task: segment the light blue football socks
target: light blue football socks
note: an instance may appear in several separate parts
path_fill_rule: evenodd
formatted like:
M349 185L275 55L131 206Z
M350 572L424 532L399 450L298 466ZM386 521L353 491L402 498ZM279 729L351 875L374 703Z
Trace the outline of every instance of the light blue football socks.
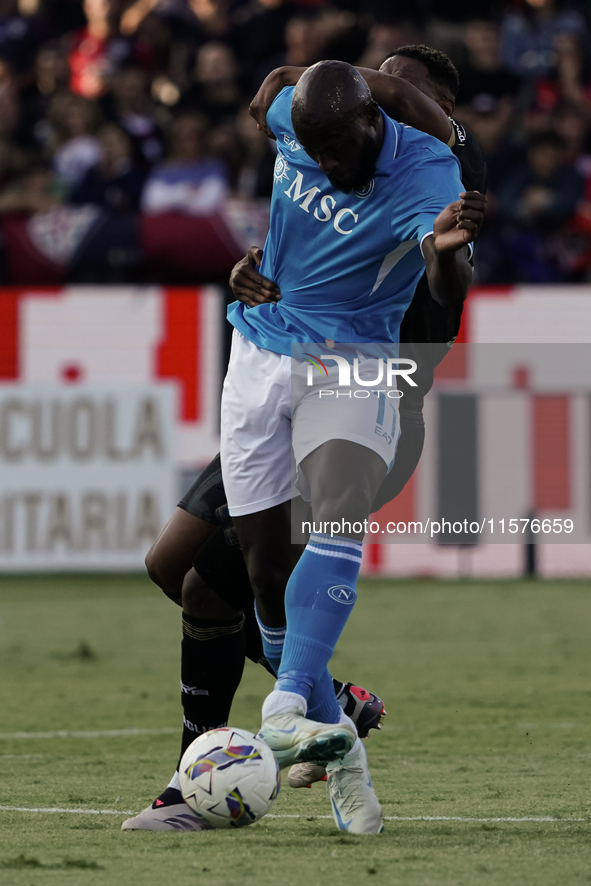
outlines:
M362 543L354 540L321 534L313 534L291 576L286 588L285 605L288 626L275 690L299 694L308 702L308 717L323 722L339 722L340 708L335 696L333 684L327 666L357 597L356 584L362 557Z
M255 603L255 614L261 635L263 650L265 658L277 676L281 660L287 627L285 626L278 628L270 628L264 625L261 620Z

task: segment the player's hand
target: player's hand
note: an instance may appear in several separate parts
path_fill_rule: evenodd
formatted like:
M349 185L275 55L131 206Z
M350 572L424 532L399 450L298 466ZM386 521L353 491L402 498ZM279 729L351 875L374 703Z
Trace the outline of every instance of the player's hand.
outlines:
M283 87L283 83L279 70L275 70L268 75L263 82L257 93L251 102L249 108L250 113L257 123L258 129L263 131L270 138L275 140L275 136L267 125L267 111Z
M270 138L275 140L275 136L267 125L266 115L271 103L266 103L264 96L261 96L261 89L259 91L250 104L249 111L251 115L257 123L257 128L265 133Z
M267 111L277 96L285 86L295 85L307 68L302 67L284 66L274 70L266 77L249 107L249 111L257 123L258 129L265 132L267 136L275 140L275 136L268 126L267 121Z
M230 286L236 298L250 307L266 303L275 303L281 299L279 288L270 280L259 273L256 269L262 261L263 251L257 247L251 247L244 258L235 265L230 276Z
M459 195L460 199L450 204L438 215L433 225L434 244L438 252L450 252L457 251L477 238L481 228L487 201L486 196L476 191L464 192Z

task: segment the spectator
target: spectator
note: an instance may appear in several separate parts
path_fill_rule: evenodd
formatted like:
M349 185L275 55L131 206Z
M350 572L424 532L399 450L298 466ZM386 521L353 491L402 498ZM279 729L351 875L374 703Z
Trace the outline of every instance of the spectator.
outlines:
M259 198L265 198L270 199L272 191L273 172L276 155L276 151L272 150L270 141L264 133L258 129L256 123L245 106L238 115L236 122L236 131L241 151L241 155L235 185L235 195L241 199L248 200Z
M210 124L214 126L228 122L234 119L240 107L241 101L241 92L237 81L238 73L238 66L232 50L224 43L212 41L203 45L197 53L194 83L183 96L181 102L181 108L199 111L206 116Z
M516 279L540 283L562 281L567 277L560 266L556 238L575 211L575 207L583 192L583 180L574 167L566 162L566 145L563 139L553 131L534 136L528 150L526 163L516 168L499 189L499 203L501 219L505 227L503 238L515 270Z
M3 189L24 172L27 166L27 158L24 152L14 145L9 138L4 137L0 139L0 189Z
M18 0L0 0L0 57L10 63L12 69L18 77L24 77L31 68L35 52L40 44L43 35L38 18L34 16L25 16L20 13Z
M454 60L459 56L464 39L466 23L474 15L475 7L473 0L455 0L451 2L447 0L427 0L428 15L425 22L426 34L425 42L450 55ZM479 15L487 17L497 4L492 0L479 0L477 7Z
M570 103L587 122L591 124L591 74L588 63L585 70L581 41L580 37L575 34L561 34L555 41L555 46L558 87L561 95Z
M583 189L582 179L574 167L566 162L567 148L565 141L555 132L545 132L533 138L528 149L526 162L516 169L504 184L499 193L502 217L508 222L519 226L548 231L554 230L572 214Z
M341 60L354 65L365 50L367 43L367 17L356 16L353 12L328 7L321 10L317 15L320 42L323 48L322 57Z
M17 131L19 116L19 104L18 93L12 69L9 63L0 58L0 135L11 136Z
M589 124L576 105L563 103L552 116L552 127L564 140L566 147L566 161L575 167L584 178L591 174L591 158L587 141L589 133Z
M141 193L146 173L133 162L131 141L127 132L115 123L104 123L97 133L101 151L101 159L99 163L88 170L84 178L70 196L70 202L76 204L93 204L102 206L116 213L138 211Z
M45 212L58 205L61 201L55 186L55 179L51 170L43 166L33 166L25 170L10 181L0 192L0 215L6 215L21 214L30 215L41 212Z
M133 36L138 30L145 19L150 15L152 11L158 4L158 0L136 0L126 7L121 17L120 22L120 33L127 36Z
M503 65L500 53L500 31L498 25L491 19L472 19L466 26L464 42L468 53L467 61L458 66L460 85L456 101L458 106L467 105L473 102L490 103L491 99L514 99L520 88L520 80Z
M587 28L579 0L471 0L398 0L394 5L375 0L189 0L0 0L0 215L7 256L25 229L46 259L60 255L59 279L131 280L138 271L138 230L142 230L149 278L180 281L222 279L244 238L259 240L252 232L258 211L262 220L271 191L275 145L254 128L245 106L269 69L281 64L308 65L327 56L376 67L402 43L429 42L458 55L460 83L455 115L474 132L484 148L490 175L489 207L477 251L476 271L479 282L503 283L518 280L582 279L591 273L591 68ZM9 261L14 281L26 249ZM42 282L45 265L39 264L37 279ZM171 136L165 163L165 133ZM498 12L502 26L491 15Z
M70 73L66 55L58 43L49 42L40 48L35 59L34 68L34 80L21 93L20 116L16 138L19 144L23 147L41 152L51 136L51 127L47 119L52 98L60 92L66 91L70 77Z
M504 62L513 73L526 80L551 77L555 69L555 41L560 34L571 34L586 35L586 24L583 16L577 8L559 0L524 0L520 8L507 12L503 21L502 52Z
M149 71L152 76L158 74L167 75L170 69L173 32L168 20L153 13L149 13L141 22L135 34L133 56L134 63L145 71Z
M317 20L312 17L299 15L293 18L287 23L284 36L285 44L285 52L274 56L261 64L255 73L254 82L257 88L271 70L278 66L287 65L306 67L313 64L322 58L322 42Z
M236 10L234 17L234 46L243 74L244 80L254 94L267 73L276 66L268 61L285 51L285 30L289 21L294 15L294 7L285 0L251 0ZM264 70L263 76L257 75L259 70Z
M107 82L117 68L129 57L131 49L130 42L118 34L118 0L84 0L84 10L87 20L86 27L72 35L69 59L71 74L70 88L74 93L89 99L95 99L105 92Z
M228 194L228 178L224 167L220 161L206 157L205 142L207 125L205 119L197 114L185 113L178 116L173 123L171 133L171 146L167 161L155 169L146 183L142 198L142 212L152 215L173 212L177 212L200 216L213 214L220 210Z
M52 101L49 112L49 119L53 127L53 153L52 164L61 186L67 194L79 184L86 174L87 170L98 163L101 155L99 143L94 134L96 130L100 117L96 104L78 95L70 93L57 94Z
M191 73L195 68L196 53L201 46L210 40L226 42L233 46L233 27L229 12L230 0L187 0L188 18L171 18L170 21L173 26L173 38L174 48L171 69L172 78L183 92L190 86Z
M506 97L498 100L484 93L475 97L469 105L464 105L455 109L454 116L460 122L469 128L480 143L486 160L489 173L489 186L494 191L499 181L503 180L510 168L523 157L523 152L511 123L516 121L512 102ZM487 218L491 214L487 208Z
M162 133L155 119L155 110L148 93L148 80L146 72L136 67L124 67L117 72L113 78L111 92L101 102L105 118L112 119L127 132L132 142L136 161L147 168L162 159L164 152L164 141Z
M366 47L356 64L364 67L379 69L382 63L400 47L406 45L415 45L420 43L417 33L412 24L407 21L399 22L377 22L370 29Z

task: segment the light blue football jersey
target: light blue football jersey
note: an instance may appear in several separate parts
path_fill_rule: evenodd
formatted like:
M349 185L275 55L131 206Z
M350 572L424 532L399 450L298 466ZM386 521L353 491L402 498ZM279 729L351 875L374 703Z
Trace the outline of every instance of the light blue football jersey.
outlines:
M278 140L269 230L260 272L278 285L283 299L275 305L265 304L249 308L238 301L230 305L227 318L244 336L262 348L290 356L293 342L398 342L400 324L425 266L420 247L421 240L432 231L435 217L463 191L459 163L447 146L432 137L384 117L384 139L372 181L363 191L346 195L335 188L298 143L291 122L292 87L287 87L278 95L267 114L267 122Z

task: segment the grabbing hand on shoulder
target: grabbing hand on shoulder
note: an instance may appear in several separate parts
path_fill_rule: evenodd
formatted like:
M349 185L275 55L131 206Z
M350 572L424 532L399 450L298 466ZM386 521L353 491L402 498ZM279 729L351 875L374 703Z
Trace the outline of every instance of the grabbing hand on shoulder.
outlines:
M275 140L275 136L267 124L267 111L281 90L287 86L294 86L305 71L305 67L283 66L272 71L265 79L249 106L249 112L257 123L259 129L265 132L268 137Z
M486 203L486 197L476 191L464 192L459 195L460 199L448 205L436 218L433 227L433 236L424 239L423 248L429 285L432 297L445 308L461 304L466 297L473 275L467 252L464 247L475 240L482 224Z
M439 215L436 219L433 228L434 246L438 252L456 251L476 239L482 225L487 201L486 196L476 191L464 192L459 195L460 199L448 205Z

